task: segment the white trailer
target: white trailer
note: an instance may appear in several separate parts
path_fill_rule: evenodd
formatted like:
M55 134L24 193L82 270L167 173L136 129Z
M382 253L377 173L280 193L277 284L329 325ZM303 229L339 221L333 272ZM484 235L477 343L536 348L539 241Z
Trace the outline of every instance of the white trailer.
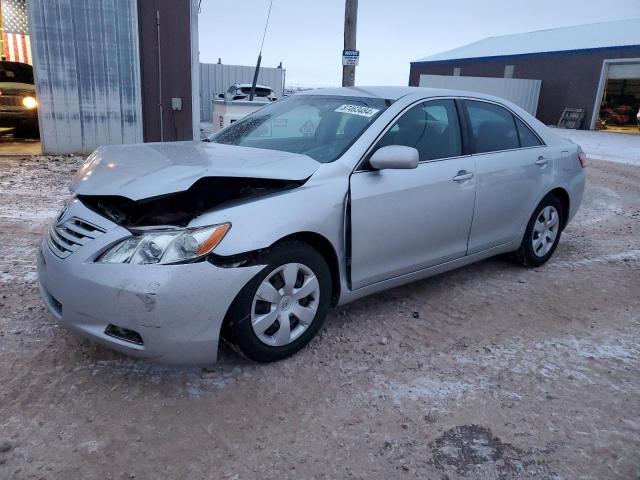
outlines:
M238 100L230 100L216 99L212 101L212 130L214 133L266 105L272 102Z

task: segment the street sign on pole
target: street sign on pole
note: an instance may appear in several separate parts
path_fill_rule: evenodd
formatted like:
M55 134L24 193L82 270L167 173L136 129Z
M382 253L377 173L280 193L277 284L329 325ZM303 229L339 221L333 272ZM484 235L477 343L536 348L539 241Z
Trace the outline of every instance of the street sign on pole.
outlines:
M355 49L357 48L356 41L357 17L358 0L345 0L344 41L342 87L353 87L355 83L355 70L359 60L359 52ZM353 53L350 55L347 53Z
M342 56L342 66L357 66L359 63L359 50L352 50L344 49Z

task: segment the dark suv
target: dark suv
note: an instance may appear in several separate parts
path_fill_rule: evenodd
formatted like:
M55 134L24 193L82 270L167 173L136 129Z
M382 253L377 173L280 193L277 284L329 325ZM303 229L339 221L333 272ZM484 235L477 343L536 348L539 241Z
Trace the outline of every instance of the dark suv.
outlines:
M35 91L33 69L31 65L17 62L0 61L0 127L15 127L15 136L36 136L38 131L38 104L35 97Z

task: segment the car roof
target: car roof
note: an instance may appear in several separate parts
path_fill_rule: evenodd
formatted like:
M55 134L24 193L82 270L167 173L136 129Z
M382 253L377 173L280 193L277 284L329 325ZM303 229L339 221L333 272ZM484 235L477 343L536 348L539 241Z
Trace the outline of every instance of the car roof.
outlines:
M356 87L343 87L308 90L296 93L296 95L321 95L359 97L376 98L392 100L397 100L405 96L413 94L423 98L449 96L456 97L471 97L503 102L506 101L497 97L477 92L458 90L418 87L384 86L361 86Z
M252 84L248 83L239 83L232 86L235 86L237 88L248 88L252 87ZM256 88L261 88L273 90L270 86L260 84L256 84Z

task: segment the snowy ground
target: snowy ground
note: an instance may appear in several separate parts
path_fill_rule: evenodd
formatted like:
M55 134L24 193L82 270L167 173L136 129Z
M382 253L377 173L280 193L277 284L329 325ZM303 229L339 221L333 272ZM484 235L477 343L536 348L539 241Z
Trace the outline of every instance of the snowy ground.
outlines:
M0 158L0 403L0 480L194 479L248 480L325 479L474 479L510 480L637 479L640 469L640 167L593 160L588 168L588 184L581 210L563 234L556 256L542 268L524 269L500 257L363 299L332 311L318 336L300 354L272 365L256 365L223 348L220 363L210 368L173 368L127 358L64 331L45 309L38 296L35 262L40 235L68 192L66 187L81 159L68 157Z
M555 129L556 133L571 140L580 145L587 155L588 159L594 159L611 161L633 165L640 166L640 134L614 133L610 132L598 131Z

